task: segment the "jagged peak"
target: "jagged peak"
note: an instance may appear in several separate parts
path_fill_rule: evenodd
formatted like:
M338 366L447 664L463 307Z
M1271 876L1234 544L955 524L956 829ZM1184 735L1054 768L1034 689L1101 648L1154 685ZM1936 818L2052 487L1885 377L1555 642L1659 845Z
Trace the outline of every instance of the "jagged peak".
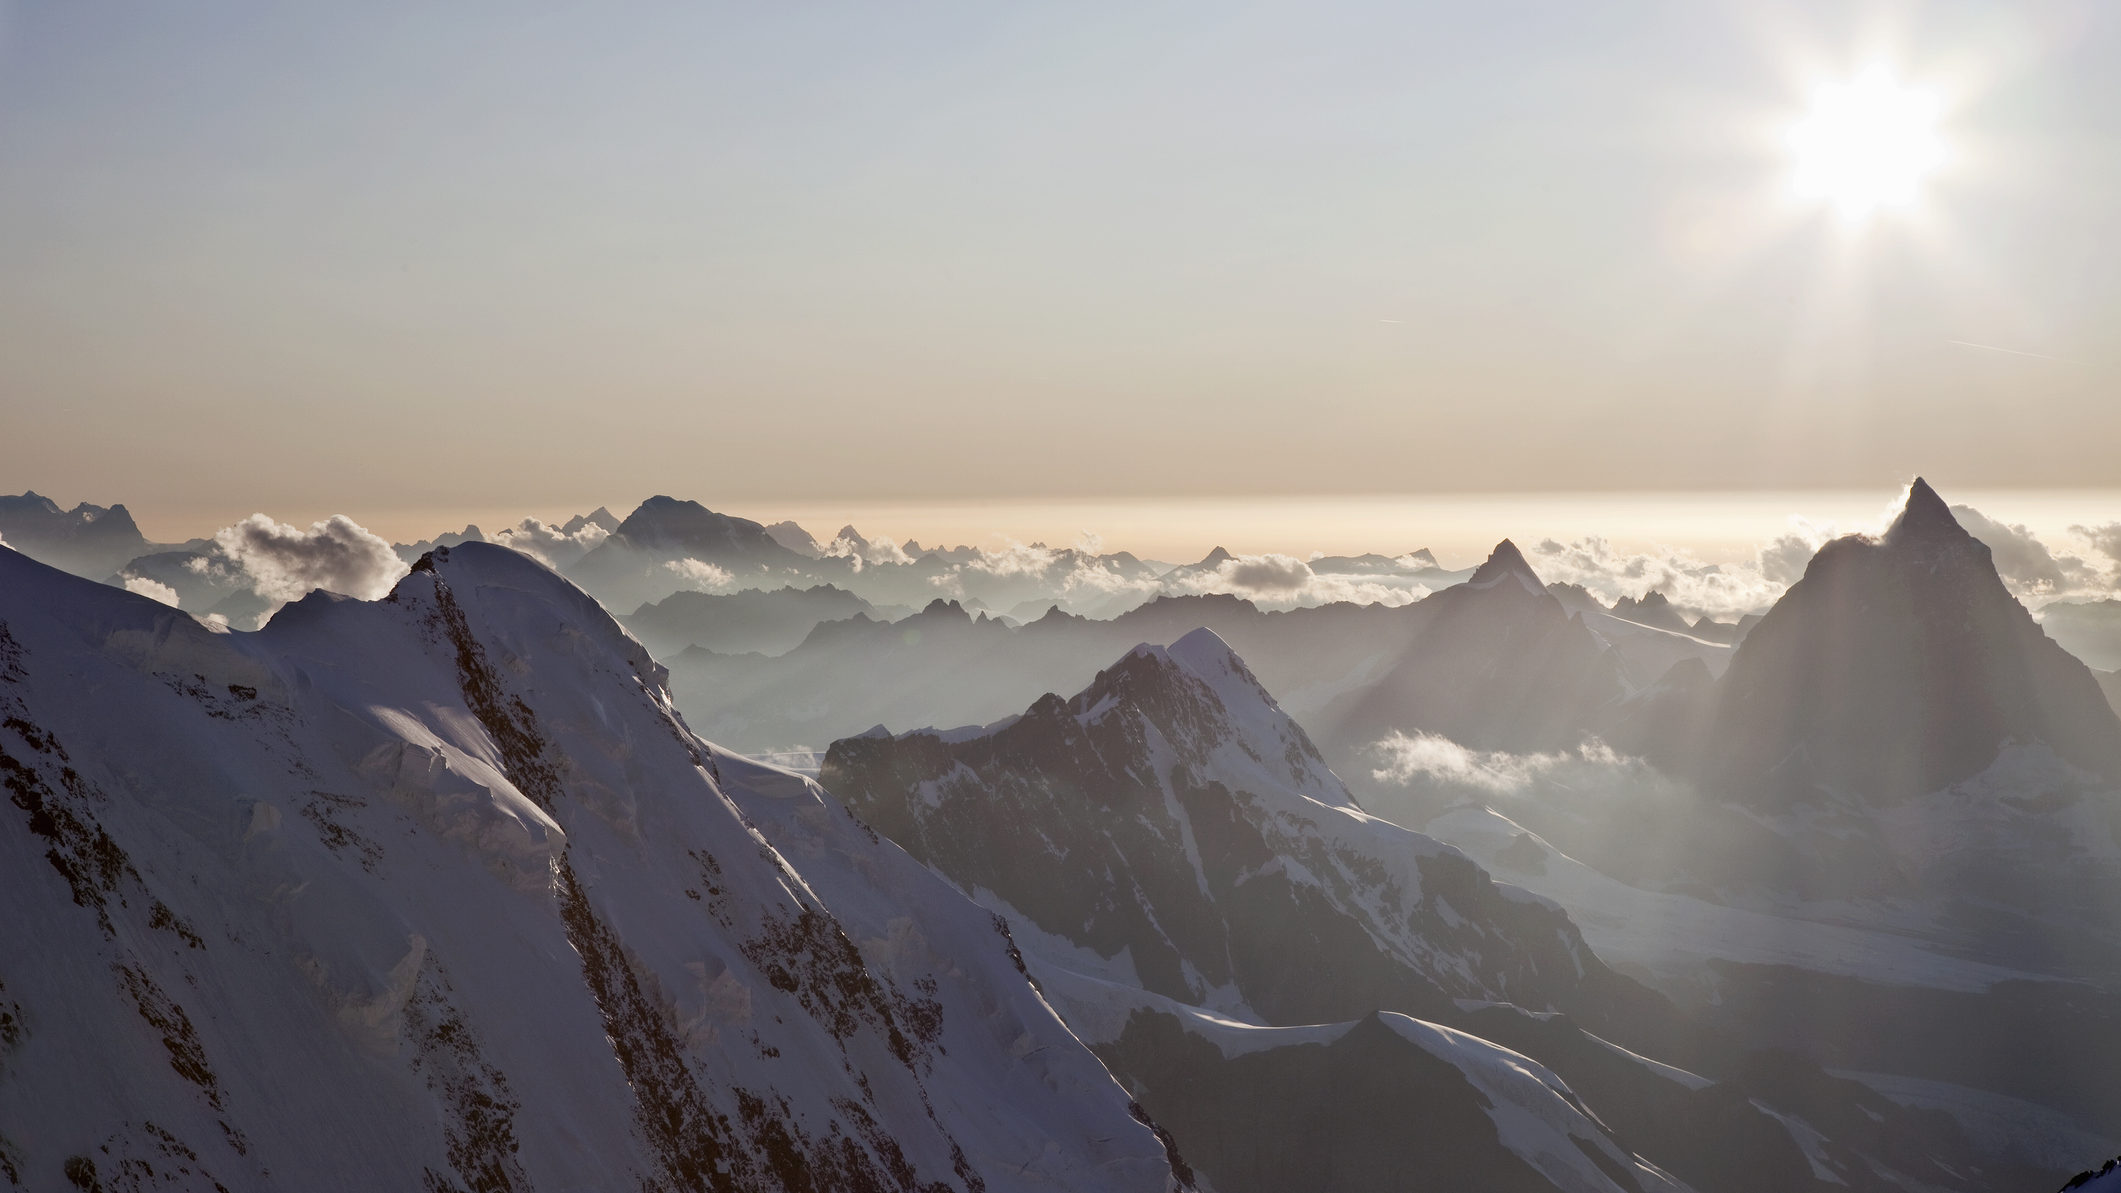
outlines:
M1902 509L1881 540L1888 546L1892 546L1921 541L1971 541L1972 537L1958 522L1947 504L1925 480L1918 476L1911 483Z
M1474 587L1491 587L1510 577L1515 577L1534 593L1545 593L1544 585L1511 539L1504 538L1468 580L1468 584Z

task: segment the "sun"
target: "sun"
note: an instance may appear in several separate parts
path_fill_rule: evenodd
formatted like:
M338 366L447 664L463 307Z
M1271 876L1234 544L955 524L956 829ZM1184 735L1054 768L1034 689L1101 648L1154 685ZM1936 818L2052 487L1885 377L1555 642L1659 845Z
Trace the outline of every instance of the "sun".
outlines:
M1799 198L1833 205L1845 218L1860 219L1885 209L1910 207L1920 199L1926 182L1945 161L1949 152L1941 129L1942 105L1936 93L1900 82L1882 68L1872 68L1850 80L1818 86L1807 113L1788 131L1788 144L1793 157L1792 189Z

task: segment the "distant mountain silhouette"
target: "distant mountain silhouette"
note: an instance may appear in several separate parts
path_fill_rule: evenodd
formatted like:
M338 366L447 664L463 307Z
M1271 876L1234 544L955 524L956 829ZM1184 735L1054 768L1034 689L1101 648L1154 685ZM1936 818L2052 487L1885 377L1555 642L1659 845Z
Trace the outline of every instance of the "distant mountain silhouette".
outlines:
M860 597L827 584L807 588L751 589L725 594L678 592L657 603L644 605L619 621L659 658L670 658L693 646L728 655L750 652L777 654L796 647L821 623L862 615L879 619L879 610Z
M88 579L104 580L135 557L149 552L155 546L144 538L126 507L120 503L106 508L83 502L66 511L55 502L31 490L17 496L0 496L0 540L23 554Z
M1572 746L1628 693L1620 667L1605 643L1549 593L1515 544L1504 539L1467 582L1432 595L1418 605L1426 620L1375 684L1351 692L1320 718L1332 758L1346 770L1355 753L1393 732L1440 734L1462 744L1483 749L1542 750Z
M681 572L671 571L668 566L689 559L747 576L778 569L795 576L818 564L781 544L758 522L714 512L697 502L658 495L647 499L616 527L605 540L564 571L567 576L611 608L634 608L690 586Z
M1802 576L1745 639L1720 684L1718 712L1705 744L1701 777L1707 789L1750 801L1781 801L1831 793L1885 801L1939 789L1986 769L2007 743L2043 743L2076 766L2121 781L2121 726L2089 669L2045 634L1999 579L1988 548L1960 527L1943 500L1919 477L1893 525L1881 537L1847 536L1824 546Z

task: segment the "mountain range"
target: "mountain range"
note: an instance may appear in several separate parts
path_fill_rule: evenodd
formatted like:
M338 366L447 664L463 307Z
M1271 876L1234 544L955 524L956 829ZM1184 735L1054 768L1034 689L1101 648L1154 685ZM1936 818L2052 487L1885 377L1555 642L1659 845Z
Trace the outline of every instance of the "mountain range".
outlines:
M660 669L592 600L537 563L495 546L434 550L380 602L311 595L255 634L219 633L168 607L0 552L0 765L12 804L1 835L0 1152L10 1182L32 1188L802 1189L1174 1188L1183 1184L1166 1141L1022 975L1004 925L870 832L812 782L729 755L690 734L669 704Z

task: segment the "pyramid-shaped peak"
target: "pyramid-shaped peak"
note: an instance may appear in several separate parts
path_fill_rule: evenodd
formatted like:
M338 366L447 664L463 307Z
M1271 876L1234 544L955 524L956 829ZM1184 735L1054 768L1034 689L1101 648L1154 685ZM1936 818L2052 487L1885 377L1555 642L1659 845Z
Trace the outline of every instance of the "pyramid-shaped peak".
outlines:
M1224 639L1212 629L1201 627L1191 631L1172 643L1168 649L1170 657L1197 675L1207 678L1244 667L1242 661Z
M1210 568L1215 567L1234 558L1224 547L1216 545L1195 567Z
M1889 546L1918 541L1931 541L1941 538L1957 540L1972 538L1959 524L1946 503L1924 479L1918 476L1911 484L1902 510L1885 533L1884 542Z
M1515 576L1535 592L1543 592L1544 588L1536 573L1513 542L1506 538L1496 545L1490 555L1474 573L1468 582L1475 587L1489 587L1508 577Z

